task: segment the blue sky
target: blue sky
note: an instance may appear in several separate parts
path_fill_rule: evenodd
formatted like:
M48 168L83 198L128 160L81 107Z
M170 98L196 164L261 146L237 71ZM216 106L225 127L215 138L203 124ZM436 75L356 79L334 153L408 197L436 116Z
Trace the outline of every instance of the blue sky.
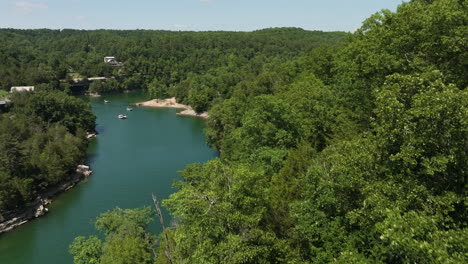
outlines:
M217 30L248 31L271 27L299 27L309 30L337 31L353 31L360 27L363 20L372 14L383 9L395 10L403 0L233 0L0 0L0 28L44 28L61 29L65 28L84 29L145 29L190 30L196 31Z

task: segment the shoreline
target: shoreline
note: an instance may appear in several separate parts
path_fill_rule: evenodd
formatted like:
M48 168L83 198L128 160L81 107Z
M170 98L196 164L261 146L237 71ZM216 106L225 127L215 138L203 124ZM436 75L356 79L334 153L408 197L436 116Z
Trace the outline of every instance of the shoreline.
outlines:
M12 230L28 222L44 215L49 211L46 206L52 203L52 198L62 193L67 191L73 187L77 184L88 178L92 172L89 168L89 166L83 165L78 165L76 171L70 175L70 177L57 185L49 188L39 195L37 199L29 206L20 210L11 213L6 219L2 219L0 223L0 236L4 233Z
M206 112L198 113L194 110L188 105L177 103L175 97L171 97L173 98L159 99L153 99L148 101L136 103L135 105L139 107L141 106L144 107L164 108L168 108L183 109L183 111L177 113L177 115L183 116L187 116L203 118L208 118L208 113Z

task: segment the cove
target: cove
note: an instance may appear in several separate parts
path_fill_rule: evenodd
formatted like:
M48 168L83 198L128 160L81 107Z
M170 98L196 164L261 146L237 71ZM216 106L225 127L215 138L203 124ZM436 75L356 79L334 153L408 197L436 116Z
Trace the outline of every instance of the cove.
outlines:
M32 221L0 236L0 264L28 264L73 263L72 257L68 252L68 247L76 236L98 234L91 222L100 214L116 207L125 208L133 208L152 205L151 193L156 194L159 199L164 199L177 190L172 188L172 182L181 179L177 172L184 169L188 164L210 160L216 156L216 152L208 147L203 134L204 121L196 118L177 116L175 109L133 107L133 112L126 111L127 105L147 100L146 94L141 92L118 94L89 99L97 118L98 137L91 140L88 150L86 164L90 165L93 172L89 179L55 198L50 206L47 215ZM161 230L159 222L156 218L150 229L158 234ZM120 113L128 115L128 119L117 119ZM165 211L165 221L169 222L170 218ZM104 99L109 100L108 104L104 104Z

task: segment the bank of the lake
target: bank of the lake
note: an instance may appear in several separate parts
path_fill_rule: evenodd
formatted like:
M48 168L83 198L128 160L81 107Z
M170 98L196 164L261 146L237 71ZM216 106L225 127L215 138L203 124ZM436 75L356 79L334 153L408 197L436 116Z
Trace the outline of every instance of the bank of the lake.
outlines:
M27 207L10 214L8 218L0 223L0 235L4 233L12 230L28 222L44 215L48 212L48 206L56 196L74 187L78 183L89 177L92 173L88 166L81 164L77 166L76 172L72 173L68 178L57 185L51 187L40 193L36 199Z
M186 165L195 162L204 162L214 157L216 153L206 145L202 130L204 126L203 120L194 118L177 116L176 109L162 109L133 107L133 111L126 111L127 105L147 100L143 93L127 93L89 99L97 116L97 130L99 134L97 138L91 140L86 163L90 165L93 172L92 176L69 191L58 196L50 206L47 215L0 236L0 263L17 264L73 263L68 251L68 246L76 236L96 234L91 222L101 213L116 207L131 208L151 205L151 192L163 199L175 191L172 187L173 180L181 179L176 171L184 169ZM158 223L154 222L151 228L155 233L161 231ZM116 118L119 113L125 113L129 118L124 120ZM103 99L109 100L109 104L104 104Z
M149 107L162 108L167 108L182 109L182 111L178 112L177 115L186 116L205 118L208 118L208 114L207 112L197 113L191 106L183 104L177 103L176 99L177 98L173 97L172 98L160 99L153 99L148 101L136 103L137 106Z

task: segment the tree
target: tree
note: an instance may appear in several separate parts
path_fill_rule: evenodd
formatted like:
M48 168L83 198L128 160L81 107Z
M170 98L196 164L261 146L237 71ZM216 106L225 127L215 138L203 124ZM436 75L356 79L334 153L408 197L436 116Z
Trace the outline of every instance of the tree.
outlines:
M199 113L205 111L209 108L209 106L211 99L210 88L204 84L199 84L201 83L194 82L191 86L187 99L189 103L193 108L195 111Z
M304 198L292 204L292 215L296 216L295 232L302 235L303 257L321 263L326 263L337 257L341 262L356 261L375 263L428 262L441 259L455 263L466 260L460 253L462 237L466 236L464 225L465 212L463 208L466 165L466 156L462 150L467 144L466 117L467 93L444 83L440 72L430 72L420 75L404 75L396 74L388 77L385 85L376 92L376 105L372 131L361 138L333 145L327 148L314 160L308 170Z
M211 145L217 149L222 150L224 147L224 138L228 135L233 132L233 130L241 126L241 120L247 108L247 103L246 98L233 97L221 103L214 106L210 109L208 121L209 126L205 129L205 133L208 141Z
M288 250L282 242L276 239L274 234L264 224L267 204L265 191L269 180L263 172L257 167L248 164L231 166L225 164L218 158L203 165L191 164L182 174L185 180L178 183L179 191L171 195L168 200L164 201L164 205L169 207L178 221L178 225L171 233L176 246L172 256L176 263L182 262L199 263L218 263L222 262L239 263L274 263L285 259L294 254Z
M87 238L81 236L76 238L70 246L70 252L74 257L74 264L100 264L100 257L102 254L102 242L98 237L94 236Z
M445 191L452 191L462 195L464 187L468 161L465 151L468 144L468 132L467 128L468 120L468 94L466 90L460 90L452 84L445 84L443 76L440 72L436 71L417 75L404 75L396 74L388 77L386 83L382 88L376 91L376 117L373 123L376 133L376 139L380 147L387 154L381 158L394 175L403 174L407 177L413 177L428 188L433 189L437 193Z
M105 237L104 242L95 236L86 237L77 237L70 246L70 252L74 257L74 263L78 264L85 263L119 264L150 263L153 258L152 253L155 240L153 236L147 230L149 223L153 220L154 211L149 207L138 209L128 209L124 210L119 208L113 210L102 214L97 218L95 224L96 228L104 233Z
M151 98L163 98L167 96L167 88L165 84L156 77L152 79L152 81L148 86L148 91Z
M87 144L84 134L86 130L94 130L95 117L91 111L90 106L79 99L71 97L61 92L42 91L31 93L14 93L11 97L11 108L5 113L0 115L0 211L1 217L10 215L12 211L22 209L46 188L59 183L70 175L73 170L81 161L84 157Z
M95 117L89 104L78 98L69 96L62 92L51 92L44 91L28 94L18 93L12 99L14 107L13 108L14 113L37 117L42 121L49 124L54 123L60 123L66 127L71 134L76 134L79 130L92 131L95 126Z

